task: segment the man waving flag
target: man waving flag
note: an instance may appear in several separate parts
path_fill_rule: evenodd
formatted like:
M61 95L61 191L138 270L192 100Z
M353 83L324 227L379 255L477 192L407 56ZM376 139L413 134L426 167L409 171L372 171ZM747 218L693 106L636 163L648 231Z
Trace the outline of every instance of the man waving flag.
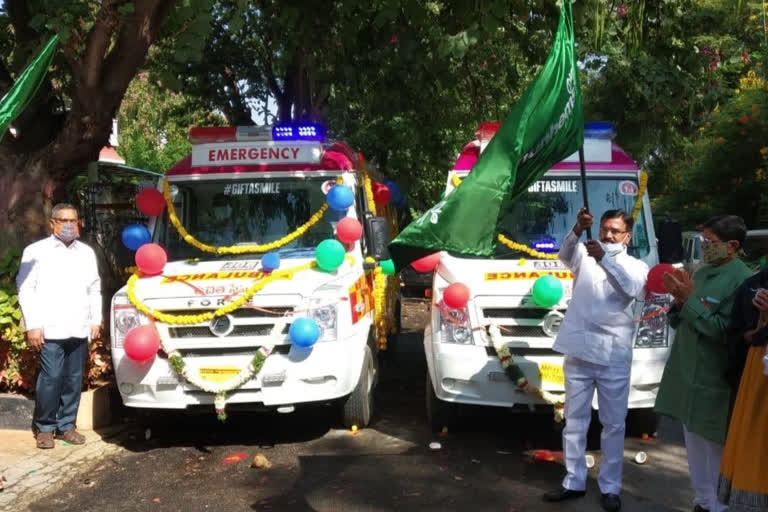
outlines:
M543 68L481 155L462 185L402 231L389 247L392 258L399 269L415 260L435 251L445 250L464 255L492 257L496 242L499 222L516 198L545 173L551 166L577 151L583 143L583 120L580 87L575 55L572 9L570 0L562 0L560 16L554 43Z

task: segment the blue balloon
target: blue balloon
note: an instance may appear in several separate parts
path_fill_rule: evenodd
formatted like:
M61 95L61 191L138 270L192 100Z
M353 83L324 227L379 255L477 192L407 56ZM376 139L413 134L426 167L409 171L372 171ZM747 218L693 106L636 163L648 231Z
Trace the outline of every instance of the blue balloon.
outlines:
M393 201L397 204L404 200L404 197L401 191L399 185L395 181L391 180L386 180L384 183L389 189L391 193L391 197Z
M145 226L140 224L131 224L124 228L121 236L123 244L130 250L138 250L143 245L151 241L151 234Z
M307 348L312 346L316 342L320 335L320 329L313 319L305 317L294 319L289 329L289 335L292 342L298 347Z
M270 272L279 268L280 266L280 258L277 252L270 252L263 255L261 261L261 265L264 271Z
M343 185L334 185L329 191L326 198L328 204L332 209L340 211L346 211L354 202L354 193L350 187Z

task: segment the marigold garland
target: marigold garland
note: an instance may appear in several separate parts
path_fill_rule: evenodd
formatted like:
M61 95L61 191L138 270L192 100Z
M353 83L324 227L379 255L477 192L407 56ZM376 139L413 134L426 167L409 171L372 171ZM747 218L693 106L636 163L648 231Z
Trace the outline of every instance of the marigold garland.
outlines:
M381 267L376 267L374 271L374 288L373 292L374 298L374 321L376 340L380 350L386 350L387 346L387 338L390 332L391 326L389 325L391 321L391 316L388 310L390 305L386 299L387 291L387 277L383 272Z
M190 245L204 252L216 254L235 254L264 253L284 246L298 238L304 234L321 220L329 206L325 202L317 212L313 214L307 222L294 231L279 239L266 244L250 245L242 245L219 247L206 244L201 242L188 232L179 219L176 213L170 194L170 186L167 178L164 182L163 193L167 208L169 220L176 230L181 238ZM342 183L341 177L338 177L336 183Z
M376 204L374 198L372 187L372 182L368 171L367 162L363 159L361 159L361 170L363 179L363 183L365 191L367 201L368 209L373 215L377 214Z
M522 371L514 361L511 353L507 344L503 343L501 335L500 329L497 325L491 324L488 328L488 333L501 365L505 373L513 382L518 388L528 394L540 399L554 407L554 422L559 423L563 422L564 412L564 404L565 398L564 394L556 394L545 391L531 384L524 375Z
M503 234L498 234L497 238L499 242L513 250L522 252L532 257L539 259L556 260L558 259L558 255L554 254L549 254L537 251L523 244L520 244L507 238Z
M648 180L648 176L647 172L643 171L640 175L639 181L638 194L632 213L632 217L633 221L636 221L642 208L643 198L647 188Z
M131 303L141 312L163 323L178 325L184 325L202 323L227 314L242 306L250 300L250 298L270 283L279 279L292 279L295 273L317 267L315 261L290 269L274 271L269 275L259 280L249 288L237 299L214 311L193 315L177 315L164 313L156 310L151 310L135 296L135 285L141 274L136 271L128 280L126 293Z

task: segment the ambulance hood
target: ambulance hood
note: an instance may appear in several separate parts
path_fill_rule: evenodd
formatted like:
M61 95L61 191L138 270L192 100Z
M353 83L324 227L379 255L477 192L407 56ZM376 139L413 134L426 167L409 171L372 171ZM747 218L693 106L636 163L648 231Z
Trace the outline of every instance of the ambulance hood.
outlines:
M142 300L152 300L185 297L229 297L236 298L268 274L261 267L260 259L234 259L228 260L189 262L181 261L169 262L160 276L138 278L135 288L137 297ZM334 272L329 273L316 268L297 271L291 279L278 279L269 283L256 294L260 297L277 294L284 295L300 295L305 298L317 293L327 293L322 288L335 295L343 295L342 284L350 282L347 278L349 273L355 271L348 259ZM279 271L283 271L303 266L314 261L311 257L281 259Z
M514 295L519 296L530 294L534 281L543 275L551 275L559 279L563 285L565 298L569 297L572 289L573 274L558 260L457 258L443 251L437 271L438 277L438 292L445 286L458 281L469 287L471 297L482 296Z

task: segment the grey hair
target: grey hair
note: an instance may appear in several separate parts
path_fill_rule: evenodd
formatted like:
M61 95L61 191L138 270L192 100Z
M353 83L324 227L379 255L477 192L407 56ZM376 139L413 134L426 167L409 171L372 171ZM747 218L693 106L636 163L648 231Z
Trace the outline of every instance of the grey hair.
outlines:
M79 219L79 213L76 207L69 203L57 203L52 209L51 214L51 218L55 218L59 211L64 210L73 210L77 213Z

